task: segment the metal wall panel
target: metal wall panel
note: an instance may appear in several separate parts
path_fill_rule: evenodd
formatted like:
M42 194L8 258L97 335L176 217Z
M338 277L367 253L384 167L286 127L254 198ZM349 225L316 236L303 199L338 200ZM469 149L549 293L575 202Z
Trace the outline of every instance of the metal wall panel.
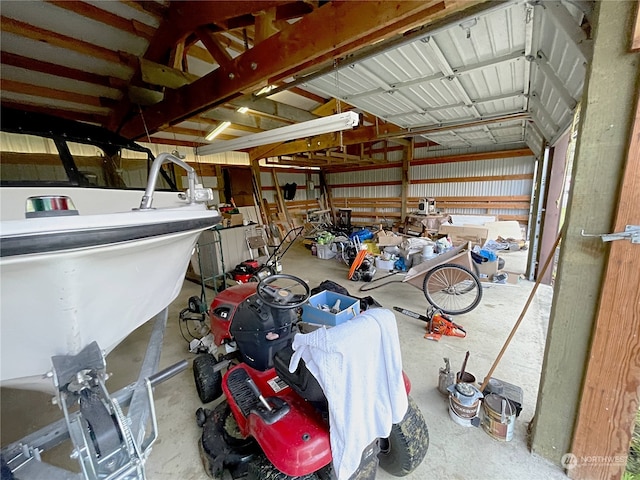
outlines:
M427 165L417 165L410 168L410 180L433 178L437 179L526 174L533 174L535 169L535 156L514 157L482 161L473 161ZM517 180L466 182L449 182L430 184L411 184L408 193L409 197L436 197L503 196L530 196L533 186L533 179ZM402 168L396 168L364 170L350 172L330 173L327 177L330 185L393 181L402 182ZM332 187L333 198L365 199L370 198L401 198L401 185ZM474 148L442 150L446 155L485 151L491 151L491 149ZM490 209L492 214L527 215L528 209L519 210L505 209ZM486 214L488 209L447 209L450 213ZM374 207L373 202L370 208L354 208L354 212L369 211ZM398 212L398 209L376 209L380 212ZM423 147L422 153L428 152L433 156L433 151ZM336 202L336 207L342 206Z

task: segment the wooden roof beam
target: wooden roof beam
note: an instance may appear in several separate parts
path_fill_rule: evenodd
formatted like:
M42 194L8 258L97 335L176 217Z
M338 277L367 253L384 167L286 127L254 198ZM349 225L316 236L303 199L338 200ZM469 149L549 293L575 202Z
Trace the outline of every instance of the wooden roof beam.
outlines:
M164 56L181 38L194 31L200 26L209 24L220 25L225 25L229 20L251 14L256 8L256 1L237 0L230 2L209 2L179 1L171 2L165 19L157 30L146 54L145 58L161 63ZM264 0L259 3L261 9L266 9L287 3L291 0ZM143 2L147 4L156 2Z
M305 110L272 100L265 98L254 99L249 95L241 98L237 98L229 102L234 108L246 107L253 111L278 119L291 123L297 123L319 118L315 115Z
M276 8L272 7L253 14L255 18L255 28L254 43L257 44L276 33L279 29L273 24L276 20Z
M196 28L196 34L207 50L219 65L224 66L228 66L232 59L231 55L227 52L225 48L211 30L208 27L203 26Z
M302 89L298 87L292 87L289 91L292 93L296 94L308 99L316 102L320 104L324 104L327 100L323 97L307 91Z
M110 77L68 67L38 60L2 51L0 54L0 63L38 72L45 73L69 79L93 84L105 87L109 87L118 89L127 87L127 82L121 79Z
M48 0L48 3L75 13L81 16L100 22L128 33L135 36L142 37L148 41L152 38L155 33L155 28L152 27L136 20L129 20L85 2L81 1L55 0Z
M270 156L289 155L301 152L326 150L326 149L338 147L342 145L352 145L374 141L378 139L377 135L382 134L389 134L402 130L394 125L384 125L386 126L376 128L375 126L363 127L345 131L340 135L336 133L323 134L305 139L301 139L281 144L274 144L257 147L249 150L250 158L255 159Z
M135 69L137 66L137 58L130 54L123 52L118 52L70 37L55 32L31 25L21 21L2 16L0 18L0 30L51 45L117 64L124 64Z
M162 18L166 15L168 8L164 5L160 3L154 1L138 0L121 0L124 4L129 6L137 10L153 16L158 19Z
M235 107L231 109L223 108L217 108L202 113L198 118L208 118L219 121L230 121L232 124L243 125L247 127L258 129L260 131L286 126L291 123L280 121L267 116L263 116L259 114L247 115L237 112Z
M263 129L232 122L229 128L235 130L246 131L252 133L258 133L264 131ZM217 126L220 122L210 118L202 116L198 116L198 117L190 119L190 121L204 123L208 125L215 125Z
M25 95L47 98L54 98L58 100L84 105L91 107L105 108L109 109L115 107L116 103L115 100L83 94L67 91L41 86L29 84L12 80L2 79L1 84L2 90Z
M167 93L163 101L148 108L145 116L149 130L153 132L164 126L175 123L211 107L228 101L253 88L268 79L317 58L337 58L348 54L361 46L360 41L364 39L371 43L404 31L419 22L424 23L428 21L435 5L445 5L435 0L424 1L346 2L332 2L326 4L234 59L229 67L219 68L189 85ZM127 138L136 138L146 132L141 117L137 115L122 126L121 133ZM216 6L245 2L215 2ZM182 5L188 2L177 2L170 5ZM195 4L211 4L208 2L195 2ZM330 30L327 25L334 25Z
M53 107L49 107L38 105L34 105L9 101L2 99L1 102L4 107L20 110L46 114L51 116L63 118L70 120L87 122L92 124L101 125L105 120L107 116L98 112L92 113L82 112L75 110L63 110Z

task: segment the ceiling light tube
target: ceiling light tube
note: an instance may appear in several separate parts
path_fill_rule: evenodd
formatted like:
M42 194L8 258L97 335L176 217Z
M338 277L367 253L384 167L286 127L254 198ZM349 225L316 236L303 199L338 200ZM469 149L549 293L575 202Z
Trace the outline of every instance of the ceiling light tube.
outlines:
M209 145L199 147L195 150L198 155L204 155L230 151L242 150L248 148L314 136L349 129L359 124L359 115L351 111L316 119L292 125L245 136L232 140L219 142Z
M217 127L208 134L205 138L208 142L212 140L228 127L230 126L231 122L227 121L225 121L217 126Z
M235 110L239 113L240 113L244 114L248 112L249 108L245 106L243 106Z

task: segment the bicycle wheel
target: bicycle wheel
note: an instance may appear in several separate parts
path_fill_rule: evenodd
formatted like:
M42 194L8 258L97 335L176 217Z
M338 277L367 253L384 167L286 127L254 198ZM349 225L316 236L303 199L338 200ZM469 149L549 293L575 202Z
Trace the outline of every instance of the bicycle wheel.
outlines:
M441 264L428 271L424 277L423 286L423 292L427 300L432 306L446 314L457 315L470 312L480 303L482 296L482 286L477 276L467 268L456 264Z

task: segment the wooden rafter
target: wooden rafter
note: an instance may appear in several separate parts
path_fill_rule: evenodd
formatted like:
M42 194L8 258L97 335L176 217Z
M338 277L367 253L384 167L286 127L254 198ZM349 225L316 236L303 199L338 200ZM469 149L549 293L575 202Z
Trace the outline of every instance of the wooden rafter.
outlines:
M123 31L135 36L138 36L148 40L152 38L155 32L154 28L136 20L129 20L85 2L81 1L48 0L47 2L75 13L83 17L92 19Z
M222 66L228 66L232 59L231 55L226 50L219 40L210 29L204 26L196 28L196 34L207 50L218 64Z
M152 1L148 1L140 0L136 1L128 0L121 0L124 4L129 6L139 11L153 16L158 19L162 18L166 15L167 11L167 7L158 2Z
M255 32L254 43L256 44L273 35L278 31L274 23L276 19L276 8L272 7L253 14L255 18Z
M22 22L17 20L2 16L0 19L0 27L4 33L11 33L40 42L84 54L94 58L100 59L117 64L124 63L131 67L136 66L137 60L134 56L123 52L118 52L79 40Z
M252 1L238 0L232 2L228 1L222 2L171 2L165 19L157 31L144 58L160 62L167 52L171 50L177 42L188 34L196 30L199 26L211 24L216 25L225 25L229 20L251 14L257 4ZM260 3L261 8L269 8L288 2L281 0L265 0Z
M152 144L171 145L189 147L195 148L206 145L206 143L173 139L154 137L140 139L140 141L154 143Z
M203 48L198 45L190 45L187 51L188 55L206 63L215 64L216 62L212 56L210 52Z
M422 7L419 11L403 16L402 21L402 28L398 29L395 24L380 23L375 31L359 36L349 37L348 44L343 47L349 51L354 51L375 44L381 40L389 38L396 34L404 32L417 26L432 22L458 10L472 6L479 2L473 0L462 2L456 2L434 1L422 1ZM322 65L330 64L334 59L329 53L286 70L270 78L270 84L276 84L288 77L295 75L304 75ZM328 24L337 29L344 28L342 22L336 17L328 22L324 27L325 32ZM323 35L323 29L316 31L308 32L312 35ZM357 26L363 19L353 19ZM371 8L370 15L376 15L375 11ZM414 3L408 1L400 3ZM368 15L365 11L361 15Z
M37 72L50 74L55 76L84 82L104 87L123 88L126 86L126 82L120 79L97 74L64 66L42 61L2 51L0 54L0 62L4 65L9 65L20 68Z
M328 55L334 58L348 54L360 46L359 41L365 38L369 41L377 41L406 30L418 22L426 23L434 13L433 6L445 4L435 1L412 2L408 1L388 2L334 2L326 4L234 59L229 68L219 68L197 81L173 92L167 92L165 100L150 108L146 116L150 121L149 129L154 132L161 126L171 124L238 96L240 92L249 90L269 78L314 59ZM138 115L126 123L121 131L126 137L133 138L140 136L145 130ZM467 3L453 5L452 10L465 8ZM215 2L222 5L242 2ZM326 28L327 24L335 25L331 30Z
M18 110L28 111L45 114L62 118L96 124L102 124L107 116L99 112L89 113L72 109L68 109L64 110L52 107L23 103L19 103L2 99L1 103L4 107L11 108Z
M234 38L230 38L229 36L225 35L221 32L215 34L217 39L221 45L225 46L225 47L238 53L241 53L245 51L244 45L242 41L239 41Z
M369 142L375 140L378 134L382 134L402 131L399 127L392 125L386 125L378 129L374 126L355 128L357 129L345 131L340 135L333 133L315 136L307 139L294 140L285 144L260 146L250 150L249 154L251 158L263 158L267 156L274 156L289 155L301 152L310 151L318 151L338 147L342 145L352 145Z
M185 70L183 61L185 56L186 39L182 38L176 43L174 47L170 52L168 67L182 71Z
M252 133L259 133L265 130L258 128L237 123L230 123L232 124L228 127L233 130L246 131ZM189 120L196 122L204 123L208 125L219 125L220 122L207 117L201 116L197 116Z
M140 72L142 80L147 84L172 88L177 88L195 81L198 77L178 69L172 68L141 58L140 61Z
M2 79L1 84L2 91L8 91L25 95L36 96L46 98L54 98L59 100L71 102L91 107L110 108L114 107L115 101L108 99L67 91L10 80Z
M293 93L301 96L318 103L323 104L327 101L325 98L319 95L317 95L311 92L306 91L298 87L292 87L289 91Z
M319 116L326 116L338 113L338 102L335 98L331 98L331 99L325 102L321 105L313 110L313 113ZM344 112L355 109L355 107L343 101L339 101L339 106L340 112Z

